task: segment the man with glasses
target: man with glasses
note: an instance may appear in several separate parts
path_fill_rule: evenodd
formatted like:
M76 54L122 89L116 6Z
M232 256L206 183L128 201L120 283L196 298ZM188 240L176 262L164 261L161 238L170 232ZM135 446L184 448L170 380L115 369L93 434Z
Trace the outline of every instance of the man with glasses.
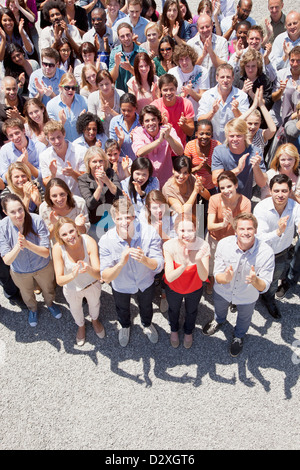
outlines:
M46 105L50 100L59 94L59 85L61 78L65 72L59 68L59 53L54 49L49 47L41 51L41 68L38 69L32 72L30 76L28 88L29 92L29 98L38 98Z
M110 54L110 50L114 47L119 43L118 36L116 32L106 25L106 13L104 9L100 8L97 8L92 11L91 16L91 20L93 27L88 32L84 34L82 38L83 42L89 42L95 45L97 49L100 53L105 53Z

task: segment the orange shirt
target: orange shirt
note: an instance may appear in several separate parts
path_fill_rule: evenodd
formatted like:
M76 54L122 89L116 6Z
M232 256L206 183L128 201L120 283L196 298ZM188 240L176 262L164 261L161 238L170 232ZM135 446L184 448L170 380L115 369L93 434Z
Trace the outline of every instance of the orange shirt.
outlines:
M185 147L184 154L192 160L192 167L198 166L204 160L199 156L199 152L197 143L198 139L193 140L188 142ZM211 189L215 187L212 181L212 176L204 166L200 170L192 173L203 178L203 183L206 189ZM218 141L211 138L211 143L207 160L208 165L211 166L212 157L213 149L217 146L222 144Z

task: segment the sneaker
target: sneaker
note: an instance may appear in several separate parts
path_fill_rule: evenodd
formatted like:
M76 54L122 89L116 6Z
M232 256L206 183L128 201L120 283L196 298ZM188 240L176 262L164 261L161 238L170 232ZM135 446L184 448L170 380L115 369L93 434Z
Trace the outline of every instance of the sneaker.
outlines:
M282 282L275 294L277 298L281 299L285 297L286 293L288 290L290 286L289 285L286 281L287 280L282 280Z
M222 324L217 322L216 320L212 320L212 321L208 323L204 326L203 330L202 330L204 335L208 335L209 336L214 334L221 328Z
M129 341L130 331L130 327L126 328L121 328L119 332L119 343L122 347L126 347Z
M230 348L230 353L232 357L235 357L239 355L242 350L243 346L243 339L241 338L233 337L233 339Z
M58 307L58 305L57 307L54 303L49 307L48 308L48 309L52 315L55 319L60 319L62 316L62 314Z
M237 306L234 304L230 304L230 310L232 313L236 313L237 311Z
M32 327L36 327L37 325L37 312L32 312L34 311L29 310L29 314L28 319L29 325Z
M155 344L156 343L158 342L158 335L157 331L152 323L148 326L150 327L145 327L145 329L144 330L150 341Z
M168 310L168 305L167 298L165 297L161 297L160 304L159 309L160 307L160 312L162 313L166 313Z

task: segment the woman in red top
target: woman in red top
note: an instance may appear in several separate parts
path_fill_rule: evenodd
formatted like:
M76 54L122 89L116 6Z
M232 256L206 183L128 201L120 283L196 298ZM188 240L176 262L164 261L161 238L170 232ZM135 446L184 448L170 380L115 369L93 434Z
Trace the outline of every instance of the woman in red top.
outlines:
M192 215L180 214L175 221L175 229L178 238L173 238L164 243L165 271L164 279L168 304L168 313L171 330L170 343L176 349L179 345L179 337L178 335L180 310L183 298L185 301L185 321L183 326L184 332L184 340L183 344L186 349L191 347L193 340L192 334L194 329L203 287L203 282L207 280L208 273L210 249L208 243L196 236L196 226L195 219Z

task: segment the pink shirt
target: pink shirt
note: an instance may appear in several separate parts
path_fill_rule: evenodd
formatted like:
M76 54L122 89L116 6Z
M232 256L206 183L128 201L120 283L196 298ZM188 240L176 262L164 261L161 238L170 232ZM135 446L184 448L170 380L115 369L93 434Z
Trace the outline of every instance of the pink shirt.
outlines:
M160 188L162 188L165 183L172 175L172 171L173 167L172 162L172 158L173 152L170 146L166 140L165 140L152 151L144 156L151 160L153 167L153 176L157 177L160 183ZM139 149L144 146L154 141L155 139L149 135L147 131L141 126L137 126L133 131L132 136L132 151L136 154ZM181 141L176 132L172 127L170 134L173 139L181 143ZM160 133L155 138L159 138Z
M178 136L181 140L183 147L186 143L186 135L180 127L179 128L178 122L182 112L187 119L193 119L194 121L195 116L193 106L191 102L187 99L182 97L177 96L176 103L172 106L165 106L164 101L163 103L163 98L159 98L153 101L151 104L157 107L161 111L162 115L164 114L168 117L168 122L172 124L177 133Z

